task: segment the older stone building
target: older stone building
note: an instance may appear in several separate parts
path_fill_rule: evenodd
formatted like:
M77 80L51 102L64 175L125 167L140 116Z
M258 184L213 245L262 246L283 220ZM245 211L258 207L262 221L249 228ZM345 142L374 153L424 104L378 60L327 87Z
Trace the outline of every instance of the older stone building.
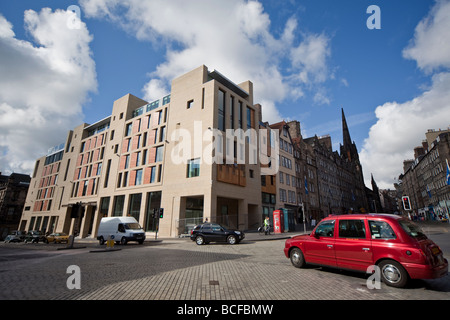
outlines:
M4 239L9 232L16 230L24 230L19 224L22 213L31 177L29 175L13 173L8 176L0 174L0 239ZM25 208L25 210L29 210L31 208Z
M450 211L450 188L447 177L447 162L450 158L450 129L445 130L428 130L426 137L421 146L414 149L415 159L404 161L404 171L399 177L399 183L395 185L399 193L403 196L408 196L411 204L411 210L405 210L402 204L400 207L403 212L411 215L415 218L432 219L443 219L448 218Z

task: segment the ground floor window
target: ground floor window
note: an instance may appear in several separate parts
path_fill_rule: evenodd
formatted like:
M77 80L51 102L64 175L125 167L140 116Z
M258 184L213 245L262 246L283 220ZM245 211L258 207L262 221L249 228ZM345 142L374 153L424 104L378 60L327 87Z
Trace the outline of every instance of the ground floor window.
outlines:
M154 209L159 209L161 206L161 199L162 193L161 191L157 191L155 192L148 192L147 195L146 211L145 218L145 224L144 222L145 231L156 231L157 225L157 221L158 219L154 217Z
M130 196L129 203L130 201L129 208L129 215L133 217L139 222L141 204L142 194L140 193L137 194L131 194Z
M108 215L109 206L110 202L110 197L102 197L100 201L100 215L103 217L107 217Z
M113 216L122 216L123 214L124 205L125 197L126 196L122 195L120 196L116 196L114 197L114 201Z

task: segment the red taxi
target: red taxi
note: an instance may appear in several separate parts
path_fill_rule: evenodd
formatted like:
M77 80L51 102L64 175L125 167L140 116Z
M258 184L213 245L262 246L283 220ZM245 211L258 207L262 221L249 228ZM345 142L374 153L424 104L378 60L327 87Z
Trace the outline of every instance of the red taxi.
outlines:
M349 215L329 216L320 222L310 235L300 235L286 240L284 252L295 267L304 267L306 263L364 272L368 272L368 267L376 265L380 268L381 278L385 284L395 287L404 287L410 279L431 279L446 276L448 271L448 262L443 256L443 252L432 240L428 239L418 226L409 220L396 215L382 214L359 214L355 215Z

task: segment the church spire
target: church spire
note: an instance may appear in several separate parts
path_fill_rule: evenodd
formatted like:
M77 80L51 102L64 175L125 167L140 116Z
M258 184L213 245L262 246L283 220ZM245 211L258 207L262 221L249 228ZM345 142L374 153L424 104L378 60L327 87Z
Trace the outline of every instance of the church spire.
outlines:
M343 143L340 147L341 151L341 157L345 158L349 161L359 161L358 151L354 142L352 142L349 131L343 108L341 108L342 117Z
M343 145L346 150L350 151L352 143L348 127L345 116L343 108L341 108L342 116L342 121L343 139Z

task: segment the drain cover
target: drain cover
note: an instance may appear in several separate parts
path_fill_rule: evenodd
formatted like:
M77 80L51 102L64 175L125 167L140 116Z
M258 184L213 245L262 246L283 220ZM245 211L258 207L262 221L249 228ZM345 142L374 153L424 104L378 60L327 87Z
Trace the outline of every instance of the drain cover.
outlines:
M211 285L219 285L219 281L215 280L210 280L209 283Z

